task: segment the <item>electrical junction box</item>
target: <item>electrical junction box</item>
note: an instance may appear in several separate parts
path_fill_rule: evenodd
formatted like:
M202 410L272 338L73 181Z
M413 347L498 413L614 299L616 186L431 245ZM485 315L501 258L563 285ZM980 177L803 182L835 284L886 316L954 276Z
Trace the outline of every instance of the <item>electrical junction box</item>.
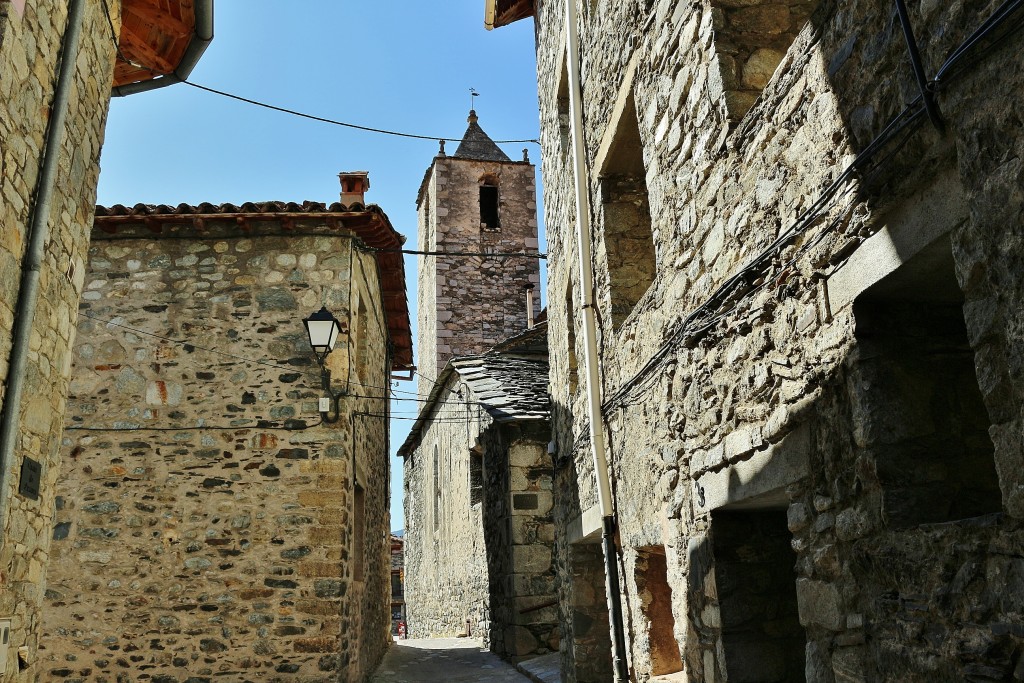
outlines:
M324 397L319 398L319 412L326 413L330 411L331 407L331 402L330 398Z
M0 674L6 673L9 647L10 643L11 619L0 619Z

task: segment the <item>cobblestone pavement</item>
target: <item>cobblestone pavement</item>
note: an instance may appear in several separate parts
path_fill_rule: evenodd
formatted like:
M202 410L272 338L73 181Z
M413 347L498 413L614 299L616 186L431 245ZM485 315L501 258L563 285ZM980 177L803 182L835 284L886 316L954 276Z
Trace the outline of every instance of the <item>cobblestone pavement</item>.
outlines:
M411 639L398 641L391 647L372 678L370 683L529 683L529 679L492 653L481 649L481 642L474 639Z

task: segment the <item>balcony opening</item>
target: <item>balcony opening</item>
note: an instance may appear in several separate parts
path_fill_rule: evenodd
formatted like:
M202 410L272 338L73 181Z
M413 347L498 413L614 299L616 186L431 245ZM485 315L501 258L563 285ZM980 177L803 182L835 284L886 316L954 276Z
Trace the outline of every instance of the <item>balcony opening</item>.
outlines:
M435 493L433 497L433 521L434 531L437 532L440 527L440 502L441 494L440 469L438 449L436 443L433 448L433 483Z
M641 605L641 610L647 621L647 629L651 666L651 674L655 676L682 671L683 667L679 645L675 636L675 622L672 609L672 591L668 581L666 554L663 546L639 548L636 566L636 583Z
M567 629L569 633L563 636L572 649L576 681L583 682L611 681L613 676L609 619L605 588L604 560L600 544L582 542L568 546L571 577L569 588L571 599L572 617Z
M652 232L651 217L642 146L634 97L631 91L620 113L610 147L600 172L601 188L601 202L613 325L618 329L654 281L656 273L656 256Z
M751 510L722 510L712 513L712 528L715 575L727 680L731 683L802 683L805 679L805 659L806 635L799 621L796 591L795 554L791 547L791 536L788 530L786 510L780 509L755 509Z
M962 292L956 280L950 241L944 236L862 294L854 303L859 359L849 386L854 407L854 431L874 456L882 491L883 514L890 528L905 528L928 523L942 523L1001 511L1002 500L994 460L994 446L988 434L990 422L977 381L974 359L964 320Z

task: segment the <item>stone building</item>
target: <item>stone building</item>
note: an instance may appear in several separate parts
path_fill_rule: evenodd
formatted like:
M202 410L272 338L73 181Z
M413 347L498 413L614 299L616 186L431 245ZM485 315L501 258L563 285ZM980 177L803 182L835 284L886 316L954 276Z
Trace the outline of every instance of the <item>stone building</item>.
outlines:
M391 635L404 635L404 630L407 619L405 605L404 570L404 539L402 535L391 534Z
M420 257L418 332L422 371L430 374L419 384L423 401L418 419L398 453L405 458L406 568L406 602L411 636L468 634L482 636L497 653L521 657L554 646L553 569L551 564L550 469L547 458L546 355L542 325L528 330L529 316L539 315L539 299L532 298L532 289L539 281L538 258L509 255L537 252L535 169L527 160L512 162L479 126L475 112L470 112L467 132L453 157L446 156L443 147L427 172L418 197L420 249L442 254Z
M0 681L35 680L44 570L47 562L62 428L78 302L82 287L107 109L113 89L126 93L165 85L187 76L212 36L212 0L186 0L154 4L146 0L73 1L57 3L0 0L0 407ZM153 69L140 71L116 54L113 26L119 27L121 54L129 60L147 63ZM138 30L138 13L147 13L147 31Z
M558 649L551 485L549 409L547 394L546 324L540 324L481 355L453 357L434 385L399 455L405 458L406 574L408 622L413 637L464 635L481 636L487 646L499 655L518 659Z
M387 396L392 372L409 370L412 353L400 236L378 206L362 204L362 195L342 194L349 205L281 202L97 208L80 310L46 594L44 674L51 680L265 680L362 682L390 644L390 543ZM341 321L341 339L327 359L335 402L325 414L319 400L325 389L301 319L324 306ZM366 174L342 174L342 182L366 187Z
M470 111L468 127L454 156L447 156L443 146L427 170L417 197L419 246L422 251L461 251L468 254L496 254L500 256L419 257L418 304L418 343L421 371L434 380L452 356L483 353L503 339L527 328L526 298L520 295L526 285L539 285L539 264L536 258L505 257L500 255L538 251L535 168L526 157L520 162L512 161L480 127L475 111ZM431 385L420 383L420 394L428 394ZM540 312L540 298L534 301L533 315Z
M620 580L625 665L632 681L991 681L1024 679L1024 500L1022 291L1024 284L1021 103L1024 75L1020 3L912 3L904 18L890 2L581 1L569 27L565 0L488 0L488 17L495 26L530 15L535 18L549 264L549 321L555 462L555 514L565 681L612 680L612 636L601 547L591 542L601 518L584 391L585 318L596 312L600 433L607 442L618 541L611 558ZM594 288L583 288L579 247L593 249ZM916 80L905 30L916 36L925 88ZM577 210L593 224L592 240L579 244Z

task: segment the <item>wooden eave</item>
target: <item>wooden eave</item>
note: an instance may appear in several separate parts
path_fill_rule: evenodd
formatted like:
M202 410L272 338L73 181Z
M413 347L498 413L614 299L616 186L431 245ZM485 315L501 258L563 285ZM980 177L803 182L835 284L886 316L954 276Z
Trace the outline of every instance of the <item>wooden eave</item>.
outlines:
M123 0L122 5L120 37L120 52L115 61L113 86L117 87L146 80L173 73L179 66L194 35L196 21L194 0ZM127 58L122 60L121 53Z
M496 0L494 27L500 27L505 26L525 18L534 16L534 0Z

